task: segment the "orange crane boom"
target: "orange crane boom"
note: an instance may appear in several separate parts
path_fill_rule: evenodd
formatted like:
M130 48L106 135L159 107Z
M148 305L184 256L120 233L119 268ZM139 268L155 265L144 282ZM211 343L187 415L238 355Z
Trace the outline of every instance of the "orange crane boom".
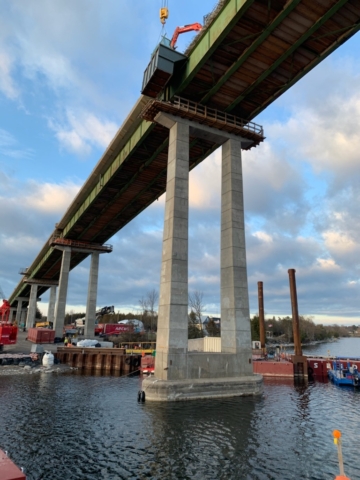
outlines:
M172 38L171 40L170 47L174 49L178 38L180 34L185 33L191 31L201 31L203 27L202 26L202 25L198 23L194 23L192 24L191 24L179 27L176 28Z

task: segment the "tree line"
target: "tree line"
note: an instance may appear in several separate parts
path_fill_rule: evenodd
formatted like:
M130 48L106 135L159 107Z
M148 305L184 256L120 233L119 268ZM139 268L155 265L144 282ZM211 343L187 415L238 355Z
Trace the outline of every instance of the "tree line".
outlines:
M138 319L142 321L146 331L155 333L157 329L158 313L155 308L158 303L159 296L157 291L154 289L149 291L142 297L138 300L140 309L139 313L120 313L103 315L100 320L101 323L116 323L122 320L129 319ZM203 313L206 308L203 299L203 293L199 291L194 291L189 293L188 338L200 338L206 335L216 337L221 336L221 328L211 318L205 325L203 322ZM341 337L350 336L356 327L347 327L336 325L331 325L315 324L311 317L299 316L301 343L307 343ZM278 342L289 343L293 343L293 335L292 318L288 316L284 317L279 317L265 320L265 331L271 332L270 336ZM252 340L260 340L259 319L259 315L254 315L251 319L251 334ZM72 323L78 318L84 317L85 313L71 313L66 314L65 321L66 324Z
M349 327L334 325L315 324L311 317L299 316L301 343L309 343L315 341L322 341L333 338L345 337L350 335ZM293 335L292 318L288 316L284 317L279 317L265 320L265 328L266 332L270 332L274 339L288 343L294 343ZM251 332L252 340L260 340L259 316L255 314L251 320Z

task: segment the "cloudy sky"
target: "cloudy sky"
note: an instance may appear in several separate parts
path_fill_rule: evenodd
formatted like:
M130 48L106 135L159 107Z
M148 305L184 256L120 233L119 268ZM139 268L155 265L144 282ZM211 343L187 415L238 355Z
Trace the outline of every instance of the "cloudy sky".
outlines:
M19 269L30 265L139 96L143 72L159 39L161 28L158 17L159 0L0 0L0 287L8 297L20 279ZM360 64L358 60L360 37L358 33L256 119L265 129L266 141L259 147L243 154L248 272L251 313L257 313L257 281L263 282L266 316L291 315L287 269L296 268L300 314L312 316L316 322L353 324L360 323L359 303L360 273L360 175ZM115 305L116 310L137 311L140 297L159 286L164 197L160 199L112 239L114 253L101 256L98 301L98 306ZM190 174L190 237L189 290L203 292L206 313L219 314L220 154L218 150ZM216 2L207 0L169 0L170 14L166 29L170 37L177 25L201 21ZM68 311L85 311L89 260L70 272ZM194 36L187 34L179 38L179 51L183 51ZM48 294L44 294L39 308L46 314Z

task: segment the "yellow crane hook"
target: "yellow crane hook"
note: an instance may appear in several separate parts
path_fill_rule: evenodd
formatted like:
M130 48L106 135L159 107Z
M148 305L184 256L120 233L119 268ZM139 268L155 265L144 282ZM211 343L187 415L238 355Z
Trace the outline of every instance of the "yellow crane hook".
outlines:
M162 5L160 9L160 20L163 26L164 25L165 25L167 18L168 20L169 15L168 4L168 0L163 0L162 3Z

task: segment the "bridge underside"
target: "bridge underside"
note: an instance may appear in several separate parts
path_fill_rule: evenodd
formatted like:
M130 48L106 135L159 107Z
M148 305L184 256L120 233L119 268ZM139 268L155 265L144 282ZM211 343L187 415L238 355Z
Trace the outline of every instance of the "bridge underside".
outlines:
M186 52L190 58L179 73L171 79L163 95L167 101L175 95L251 120L339 46L360 29L360 2L356 0L230 0L224 1ZM142 96L121 128L58 225L56 232L65 238L96 243L104 243L165 192L169 133L167 129L141 119L139 115L148 98ZM61 252L53 249L47 242L28 270L29 276L51 280L58 280L61 266ZM189 169L193 168L218 147L216 143L193 135L190 139L190 152ZM9 300L12 305L17 296L25 297L30 295L30 286L20 281ZM75 268L88 254L77 253L72 256L70 268ZM39 286L39 295L47 289Z

